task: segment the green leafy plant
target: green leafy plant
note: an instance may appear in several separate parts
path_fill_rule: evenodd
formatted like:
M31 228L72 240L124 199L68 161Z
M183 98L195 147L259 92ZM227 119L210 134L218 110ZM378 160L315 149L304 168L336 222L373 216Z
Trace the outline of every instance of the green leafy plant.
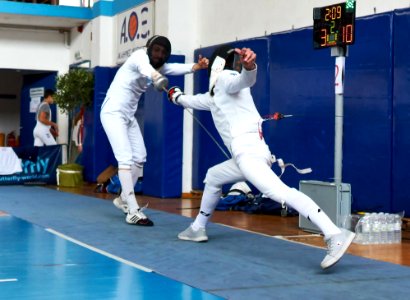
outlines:
M86 69L77 68L79 69L72 69L67 73L57 76L56 81L56 92L54 96L54 101L58 106L62 113L67 113L71 125L69 128L68 162L72 162L71 153L72 155L71 146L72 142L71 135L75 124L73 122L74 116L80 109L82 107L86 108L92 105L94 88L94 77L92 72Z

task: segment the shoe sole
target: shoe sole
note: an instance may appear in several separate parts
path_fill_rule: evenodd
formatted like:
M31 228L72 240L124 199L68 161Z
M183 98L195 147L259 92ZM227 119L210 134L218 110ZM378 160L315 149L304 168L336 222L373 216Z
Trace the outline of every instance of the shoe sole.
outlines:
M147 227L154 226L154 224L151 220L147 219L148 220L140 220L135 223L133 222L128 222L126 219L126 223L132 225L143 226Z
M350 245L354 239L356 234L352 232L350 232L347 241L344 245L341 251L339 251L338 255L333 258L327 266L322 266L321 264L322 269L327 269L335 265L341 258L347 250Z
M191 238L178 236L179 239L182 240L188 241L201 242L207 242L208 240L207 236L206 238L199 238L193 239Z

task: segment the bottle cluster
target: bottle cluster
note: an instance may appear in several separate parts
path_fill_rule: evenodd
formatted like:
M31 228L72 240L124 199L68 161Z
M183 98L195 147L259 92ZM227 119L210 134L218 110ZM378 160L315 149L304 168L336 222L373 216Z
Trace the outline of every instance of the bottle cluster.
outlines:
M362 217L359 220L356 226L356 236L354 242L360 244L390 244L401 243L402 234L401 230L402 224L402 216L398 214L390 214L380 212L382 213L367 213Z

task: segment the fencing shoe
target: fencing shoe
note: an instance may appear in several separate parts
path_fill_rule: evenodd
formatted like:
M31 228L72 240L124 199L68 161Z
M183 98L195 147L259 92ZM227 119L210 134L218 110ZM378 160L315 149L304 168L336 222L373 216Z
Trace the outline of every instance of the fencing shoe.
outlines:
M178 234L178 238L182 240L192 241L197 242L204 242L208 241L208 235L207 237L205 228L201 228L195 231L195 229L194 231L191 225L189 227L180 233Z
M126 218L126 222L129 224L131 224L143 226L152 226L155 224L142 212L143 208L141 208L136 211L132 213L130 212L128 212Z
M326 269L332 266L338 262L346 251L353 240L356 234L352 232L345 229L341 228L342 233L333 235L324 241L327 243L327 254L321 263L321 268Z
M113 203L116 207L124 212L124 214L127 214L128 212L128 206L126 202L122 201L121 197L119 196L120 197L116 197L113 201Z

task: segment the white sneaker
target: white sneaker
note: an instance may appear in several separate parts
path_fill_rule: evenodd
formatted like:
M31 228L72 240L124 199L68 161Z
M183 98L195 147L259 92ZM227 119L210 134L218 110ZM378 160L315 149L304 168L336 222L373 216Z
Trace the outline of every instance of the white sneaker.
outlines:
M191 224L187 229L182 232L178 234L178 238L182 240L192 241L197 242L204 242L208 241L208 236L207 236L205 228L201 228L195 231L192 227Z
M128 207L127 203L122 200L120 196L118 197L113 200L113 204L119 209L123 211L124 214L127 214L128 212Z
M143 208L141 208L134 212L132 213L128 212L126 218L126 222L129 224L144 226L152 226L154 225L152 221L142 212Z
M327 254L321 263L321 268L326 269L332 266L338 262L346 251L353 240L356 234L346 229L341 228L342 233L334 235L327 239L325 239L328 249Z

